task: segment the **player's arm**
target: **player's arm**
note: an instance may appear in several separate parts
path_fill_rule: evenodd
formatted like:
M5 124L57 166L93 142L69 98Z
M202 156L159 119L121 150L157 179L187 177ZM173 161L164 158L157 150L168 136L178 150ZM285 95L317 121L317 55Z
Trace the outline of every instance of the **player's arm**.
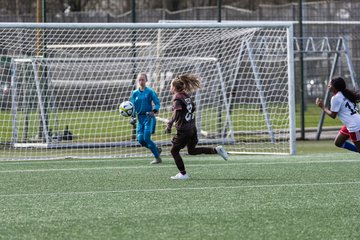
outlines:
M178 121L181 116L180 111L181 110L174 110L171 118L167 124L167 128L165 129L165 133L171 133L171 129L174 123Z
M135 98L134 93L133 91L130 97L130 100L129 101L133 103L135 107Z
M181 108L182 110L181 104L179 100L175 100L173 103L173 111L172 116L167 125L167 128L165 129L165 133L171 133L171 129L174 123L180 120L181 116Z
M136 123L136 113L135 104L134 93L133 91L130 98L130 102L132 102L134 106L134 110L131 117L130 122L130 124L134 126Z
M152 98L155 105L153 109L154 114L155 113L158 113L160 108L160 101L156 93L155 92L154 90L152 93Z
M316 98L316 105L322 109L327 115L334 119L336 118L337 114L337 112L334 112L327 108L324 104L323 100L319 98Z

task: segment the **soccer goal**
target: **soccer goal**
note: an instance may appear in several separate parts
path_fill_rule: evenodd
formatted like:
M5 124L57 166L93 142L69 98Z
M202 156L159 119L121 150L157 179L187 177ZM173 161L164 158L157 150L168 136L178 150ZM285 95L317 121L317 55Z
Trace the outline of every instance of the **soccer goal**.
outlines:
M202 88L192 95L197 106L196 119L199 137L199 145L224 145L230 153L259 154L295 154L294 70L293 65L293 36L291 23L245 22L241 23L153 23L119 24L7 23L0 25L0 60L1 92L0 143L1 159L32 159L121 157L130 156L150 156L150 151L140 146L136 140L136 130L129 123L130 119L119 115L118 108L120 103L130 98L131 93L136 87L136 77L139 72L147 72L149 80L148 85L156 91L161 101L161 110L157 117L157 129L152 138L163 150L163 154L168 154L172 136L164 133L165 124L171 115L172 97L170 91L171 80L180 74L191 73L200 76Z

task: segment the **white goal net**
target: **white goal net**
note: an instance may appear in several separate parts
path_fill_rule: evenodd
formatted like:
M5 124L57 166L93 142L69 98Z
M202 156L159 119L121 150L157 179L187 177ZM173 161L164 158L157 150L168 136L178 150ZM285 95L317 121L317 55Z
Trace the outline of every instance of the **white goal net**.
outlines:
M130 119L119 115L118 108L120 103L130 98L131 93L136 87L136 77L139 72L146 72L149 78L148 85L156 91L161 102L156 131L152 138L157 145L163 147L163 154L169 154L172 136L164 133L166 119L171 117L171 103L170 81L179 74L192 73L200 77L202 88L192 95L197 106L196 119L200 145L223 145L231 153L295 154L294 95L292 25L284 23L222 23L203 24L197 23L167 24L52 24L6 23L0 26L0 145L1 159L47 159L71 157L78 158L141 156L150 156L150 151L140 146L136 139L136 130L129 123Z

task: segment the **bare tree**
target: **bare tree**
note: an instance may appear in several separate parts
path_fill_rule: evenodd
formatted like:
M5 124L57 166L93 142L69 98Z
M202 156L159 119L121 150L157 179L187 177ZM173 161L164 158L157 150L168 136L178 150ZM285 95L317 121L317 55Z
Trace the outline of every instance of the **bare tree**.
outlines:
M71 10L71 11L75 11L75 12L79 11L83 11L86 7L86 5L90 2L92 1L88 0L68 0L68 5L70 6Z

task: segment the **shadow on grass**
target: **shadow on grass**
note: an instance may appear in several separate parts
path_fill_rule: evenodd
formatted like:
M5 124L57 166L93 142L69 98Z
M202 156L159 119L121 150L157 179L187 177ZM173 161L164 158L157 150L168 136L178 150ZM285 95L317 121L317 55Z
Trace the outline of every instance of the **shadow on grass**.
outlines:
M247 178L201 178L191 177L190 175L190 180L199 181L235 181L252 182L256 182L261 181L259 182L267 181L280 180L278 179L274 179L266 178L268 179L262 178L253 178L255 179Z

